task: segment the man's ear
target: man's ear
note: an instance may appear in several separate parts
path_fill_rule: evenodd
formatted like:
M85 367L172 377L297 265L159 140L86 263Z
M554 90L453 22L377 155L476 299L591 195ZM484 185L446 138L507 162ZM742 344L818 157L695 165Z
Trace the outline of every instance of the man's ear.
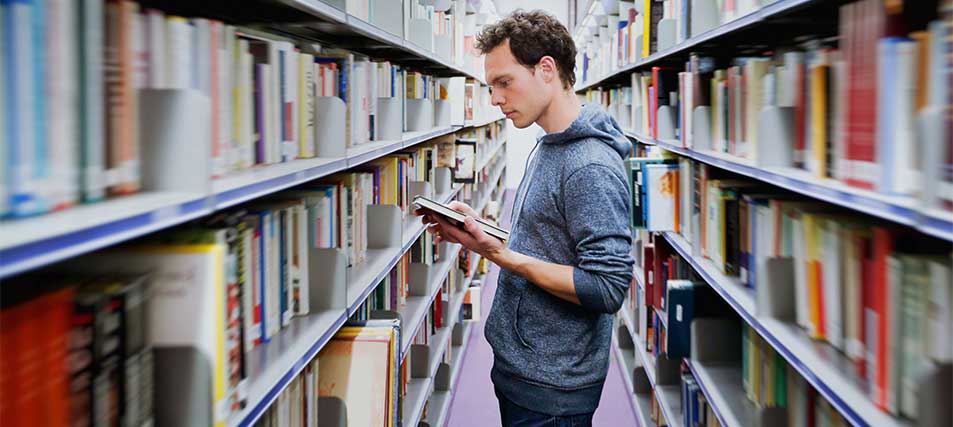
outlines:
M551 83L554 78L558 78L558 71L555 60L550 56L547 55L542 57L538 63L540 70L543 74L544 81L547 83Z

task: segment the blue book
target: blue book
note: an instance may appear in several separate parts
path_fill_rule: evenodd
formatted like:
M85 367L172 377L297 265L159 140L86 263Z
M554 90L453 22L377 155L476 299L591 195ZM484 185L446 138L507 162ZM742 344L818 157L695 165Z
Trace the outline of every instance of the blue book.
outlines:
M667 292L666 299L668 303L667 318L667 345L665 351L669 358L684 358L690 356L690 348L691 342L690 325L695 315L695 303L694 290L696 285L692 282L687 280L668 280L667 285Z
M288 212L284 209L280 209L277 215L277 233L279 241L278 267L279 269L279 310L282 326L287 326L290 322L291 314L291 307L288 302L289 298L289 255L287 249L288 233L287 220Z
M267 342L271 339L268 330L268 298L267 285L269 276L268 259L267 255L268 251L271 232L271 214L266 211L256 212L259 217L259 222L260 234L258 255L260 267L259 274L260 314L261 342Z

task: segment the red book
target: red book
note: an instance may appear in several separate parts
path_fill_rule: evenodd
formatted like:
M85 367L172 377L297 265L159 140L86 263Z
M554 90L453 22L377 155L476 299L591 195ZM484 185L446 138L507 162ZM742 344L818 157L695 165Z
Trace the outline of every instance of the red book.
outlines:
M867 376L873 401L880 409L887 410L888 392L887 388L889 349L887 329L890 321L889 317L887 300L889 283L888 258L894 250L894 235L892 231L882 227L873 228L872 246L870 299L865 298L865 305L864 310L866 318L865 331L865 340L867 344Z
M43 364L41 377L42 395L42 412L44 421L41 425L56 426L64 426L70 424L70 375L68 369L68 359L74 297L75 293L73 287L66 287L41 297L43 306L40 317L32 320L43 324Z
M442 296L443 290L442 288L438 289L434 304L434 330L439 329L443 327L443 319L442 310L443 300Z
M665 242L659 241L655 243L654 258L654 269L657 281L653 289L652 300L652 306L660 309L664 308L663 302L666 286L664 277L672 277L667 274L669 269L662 264L670 264L669 260L672 254L671 248Z
M847 60L849 85L848 90L848 128L846 150L846 155L849 165L846 183L851 186L873 190L877 179L880 173L876 150L877 134L877 87L878 41L886 35L884 3L882 0L865 0L860 2L843 6L846 10L847 27L849 32L844 39L850 50Z

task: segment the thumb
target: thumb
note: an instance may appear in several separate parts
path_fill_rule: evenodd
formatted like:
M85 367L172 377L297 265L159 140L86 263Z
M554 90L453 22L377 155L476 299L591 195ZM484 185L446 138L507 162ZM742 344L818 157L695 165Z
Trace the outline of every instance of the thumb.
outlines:
M476 237L483 233L477 222L473 217L472 217L467 216L465 219L464 223L466 231Z

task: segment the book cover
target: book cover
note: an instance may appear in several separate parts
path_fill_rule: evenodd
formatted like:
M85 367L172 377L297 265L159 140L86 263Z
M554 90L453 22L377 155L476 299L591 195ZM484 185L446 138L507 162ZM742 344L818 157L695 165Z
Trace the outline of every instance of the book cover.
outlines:
M646 192L646 201L645 210L647 214L647 229L651 231L673 231L677 229L678 164L650 164L645 166Z

